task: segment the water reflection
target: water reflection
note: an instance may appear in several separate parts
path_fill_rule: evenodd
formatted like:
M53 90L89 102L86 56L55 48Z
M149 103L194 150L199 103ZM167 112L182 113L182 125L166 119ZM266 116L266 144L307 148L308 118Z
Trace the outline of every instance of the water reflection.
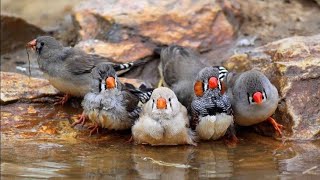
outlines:
M200 142L197 147L189 146L155 147L129 144L124 142L130 138L130 133L103 132L99 135L88 137L88 132L85 128L74 129L70 128L70 117L79 113L79 108L45 106L32 104L14 104L1 107L1 178L60 178L83 179L183 179L224 178L241 178L245 179L252 178L257 179L300 178L304 177L314 178L320 174L320 142L279 142L267 137L263 137L255 134L242 132L239 136L241 140L237 147L233 148L228 147L221 141ZM31 105L37 113L27 112Z

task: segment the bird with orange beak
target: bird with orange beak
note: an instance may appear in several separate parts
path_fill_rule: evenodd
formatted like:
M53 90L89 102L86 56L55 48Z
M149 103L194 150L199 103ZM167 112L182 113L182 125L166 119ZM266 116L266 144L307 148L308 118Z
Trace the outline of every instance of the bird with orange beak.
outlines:
M58 41L54 37L48 36L40 36L26 44L26 47L34 50L38 56L37 61L40 69L44 74L45 78L47 78L51 84L61 92L65 93L65 96L58 102L55 104L64 104L71 96L82 97L90 91L91 74L91 70L96 66L101 63L106 63L113 64L116 71L118 75L128 70L132 67L139 66L145 63L145 60L139 60L131 63L119 64L112 63L111 59L93 54L88 54L83 51L79 48L73 47L65 47Z
M195 136L189 127L189 121L187 113L187 109L179 102L175 94L171 89L164 87L159 87L153 91L150 99L144 106L141 115L132 128L132 136L135 143L139 144L162 145L172 145L185 144L196 145L194 140Z
M121 130L130 129L135 121L139 116L141 109L138 105L140 97L130 92L130 90L120 82L112 65L104 63L101 63L95 67L92 71L92 76L91 91L85 95L82 105L84 110L84 115L90 119L94 124L93 128L90 133L90 136L93 132L98 131L99 127L116 130Z
M194 92L193 84L195 79L197 75L201 70L207 66L203 63L204 59L201 58L199 54L192 49L176 45L172 45L162 49L160 55L161 59L160 64L160 73L163 78L163 82L164 86L171 88L175 93L179 100L184 106L188 108L192 101ZM221 90L223 89L223 85L221 81L227 73L227 70L223 67L219 66L215 66L210 69L214 71L215 76L210 79L206 79L204 83L205 83L212 88L218 88ZM202 89L202 84L197 85L198 90Z
M194 85L194 93L193 100L191 104L192 119L191 121L192 127L196 132L199 137L204 140L215 140L222 137L226 134L227 130L232 137L236 140L236 138L233 123L233 118L231 106L231 102L227 95L222 93L219 87L221 87L221 83L219 80L219 67L206 67L199 72L195 80Z
M232 73L228 74L225 79L227 88L227 93L231 100L235 118L235 122L240 125L244 126L248 126L252 125L257 124L266 120L270 122L278 133L282 136L282 130L283 126L275 121L271 116L275 111L277 107L279 99L278 92L276 88L269 80L264 74L256 70L251 70L237 75Z

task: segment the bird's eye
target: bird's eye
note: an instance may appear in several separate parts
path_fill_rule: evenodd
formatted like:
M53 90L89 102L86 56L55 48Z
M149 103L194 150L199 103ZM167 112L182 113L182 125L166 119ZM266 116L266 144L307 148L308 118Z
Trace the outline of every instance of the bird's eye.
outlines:
M171 98L169 98L169 102L171 102Z
M167 99L169 100L170 107L172 108L171 98Z
M40 46L44 46L44 42L39 43L42 45Z

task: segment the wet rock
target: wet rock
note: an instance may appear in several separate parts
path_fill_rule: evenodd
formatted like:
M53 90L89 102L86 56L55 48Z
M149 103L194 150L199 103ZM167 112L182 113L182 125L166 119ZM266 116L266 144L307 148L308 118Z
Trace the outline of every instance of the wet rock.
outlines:
M7 53L11 51L15 50L19 48L24 48L26 43L39 35L43 35L44 31L38 27L28 23L24 19L12 16L1 14L1 54Z
M277 87L281 99L274 117L282 124L286 126L286 137L290 139L312 139L318 137L320 133L320 53L320 34L313 36L303 37L303 36L288 38L264 45L244 54L236 54L227 60L224 65L229 69L240 72L254 68L258 69L265 73L270 79L273 84ZM270 134L271 127L266 122L263 126L257 128L264 134Z
M24 99L32 99L41 97L45 96L58 94L58 90L57 90L52 86L51 86L47 80L36 78L30 78L27 76L15 73L5 72L1 72L1 104L5 104L10 102L19 100Z
M228 20L234 12L236 1L222 1L227 3L219 3L207 0L203 1L180 1L174 0L154 2L155 1L144 0L136 2L112 1L107 3L101 0L92 0L81 3L74 11L74 21L78 28L79 40L98 39L104 41L95 43L90 46L86 46L100 54L108 55L115 55L121 62L128 59L133 60L137 58L150 55L150 51L157 45L170 44L177 44L194 48L203 51L209 50L214 46L218 46L226 43L233 39L235 32L235 28ZM231 22L238 21L235 17ZM228 19L225 12L229 12ZM98 47L104 47L103 50ZM101 49L100 51L95 49Z

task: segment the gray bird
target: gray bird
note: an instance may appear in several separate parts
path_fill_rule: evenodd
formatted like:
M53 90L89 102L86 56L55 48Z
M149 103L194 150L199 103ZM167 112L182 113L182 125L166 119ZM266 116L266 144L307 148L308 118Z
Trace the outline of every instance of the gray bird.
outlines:
M41 70L52 85L60 91L66 94L60 102L62 105L67 101L70 96L82 97L89 92L90 88L91 76L90 74L92 69L98 64L104 62L104 63L109 62L111 65L110 59L96 55L90 54L85 53L80 49L69 47L65 47L59 42L55 38L48 36L41 36L27 43L27 47L31 48L36 51L38 56L37 60L39 65L40 70ZM138 66L146 62L142 60L134 63L120 64L114 67L118 71L128 69L134 66Z
M206 67L200 71L195 80L194 85L194 93L193 100L191 104L192 120L191 119L192 128L196 131L198 136L202 139L207 140L211 139L215 140L225 135L225 134L229 128L232 136L232 138L236 138L234 131L232 110L231 107L231 103L227 95L225 94L222 95L220 90L217 86L217 81L219 74L218 70L214 70L216 67Z
M271 123L276 131L282 136L281 130L283 126L277 123L271 116L275 111L277 107L279 99L278 92L276 88L269 80L264 74L256 70L251 70L237 75L232 73L230 73L227 75L225 80L227 85L227 94L231 100L235 118L235 122L240 125L244 126L248 126L260 123L261 122L267 120Z
M130 90L120 82L112 65L104 63L102 63L95 67L92 71L92 75L93 79L91 83L91 91L85 95L82 104L84 111L84 115L86 116L95 124L93 128L90 133L90 135L96 130L100 127L110 129L119 130L130 129L134 122L139 116L141 109L138 105L139 101L139 97L130 92Z
M160 66L159 66L164 85L171 88L177 96L179 101L186 107L190 106L193 96L193 83L199 71L207 66L202 63L201 59L198 53L190 49L175 45L173 45L166 48L163 48L160 55L161 59ZM220 80L224 78L224 76L227 72L226 68L220 67L214 67L213 70L217 72L216 74L218 87L222 89L221 85Z
M132 128L132 133L135 143L139 144L162 145L173 145L184 144L197 145L194 141L195 137L193 132L189 127L189 121L187 113L187 109L179 102L176 96L173 91L168 88L164 87L160 87L154 90L149 101L144 105L143 110L139 119L137 120Z

